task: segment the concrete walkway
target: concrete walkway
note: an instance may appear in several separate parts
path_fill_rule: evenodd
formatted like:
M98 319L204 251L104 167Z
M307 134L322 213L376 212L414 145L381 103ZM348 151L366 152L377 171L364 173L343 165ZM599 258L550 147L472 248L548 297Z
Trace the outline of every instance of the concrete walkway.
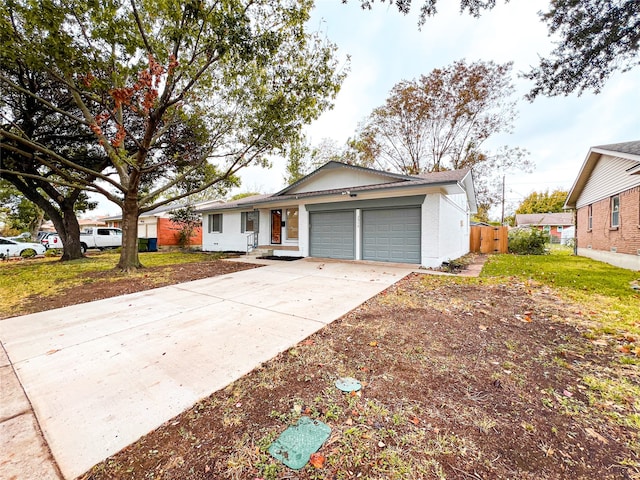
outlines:
M385 265L302 260L294 262L273 262L265 267L0 321L0 339L9 359L0 356L2 388L0 478L38 479L74 478L186 409L354 308L414 270L409 265Z

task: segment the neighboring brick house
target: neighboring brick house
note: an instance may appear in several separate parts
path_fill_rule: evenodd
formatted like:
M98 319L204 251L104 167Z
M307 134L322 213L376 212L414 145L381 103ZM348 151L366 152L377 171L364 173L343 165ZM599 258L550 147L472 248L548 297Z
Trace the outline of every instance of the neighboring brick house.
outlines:
M163 206L140 215L138 219L138 238L157 238L157 247L164 247L179 246L178 233L180 227L170 220L170 212L185 205L172 205L170 206ZM190 242L191 247L200 247L202 244L202 229L200 227L195 230ZM104 219L107 223L109 227L116 227L121 228L122 220L122 216L112 216ZM219 200L201 202L194 205L197 209L204 206L209 206L222 202Z
M562 238L572 238L572 235L566 236L567 229L570 231L574 224L573 213L543 213L541 214L515 214L515 220L516 226L525 226L534 227L544 231L550 235L552 243L561 243Z
M565 208L577 209L576 221L577 233L577 254L606 262L618 266L634 270L640 270L640 140L630 142L592 147L589 152L565 203Z

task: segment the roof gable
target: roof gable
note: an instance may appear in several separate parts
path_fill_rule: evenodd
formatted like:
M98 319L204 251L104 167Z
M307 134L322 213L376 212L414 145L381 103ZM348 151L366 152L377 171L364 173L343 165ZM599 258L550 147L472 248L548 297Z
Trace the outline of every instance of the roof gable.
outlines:
M564 208L579 208L587 203L591 203L639 184L640 182L635 176L640 170L640 140L635 141L591 147L565 202Z
M352 188L373 185L379 185L389 183L395 183L414 179L414 177L361 167L347 164L335 161L330 161L324 165L274 195L276 196L305 193L336 189Z
M466 195L471 214L477 212L477 206L476 195L471 170L467 169L430 173L417 176L410 176L379 171L366 168L353 166L337 162L330 162L307 176L276 194L268 195L258 195L231 202L199 209L200 213L233 209L254 209L266 204L281 205L285 202L303 202L307 199L340 195L344 199L345 194L347 200L356 197L360 194L384 192L387 196L404 196L411 193L406 192L424 191L439 192L446 195L461 194ZM362 185L351 186L353 182L344 187L336 180L353 179L353 175L345 177L340 174L346 169L353 170L365 180ZM322 172L330 172L335 169L337 173L323 177Z

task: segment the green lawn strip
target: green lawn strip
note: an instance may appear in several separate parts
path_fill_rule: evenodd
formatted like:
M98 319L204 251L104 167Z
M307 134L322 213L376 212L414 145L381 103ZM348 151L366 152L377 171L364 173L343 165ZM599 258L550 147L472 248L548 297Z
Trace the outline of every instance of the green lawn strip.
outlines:
M640 336L640 294L631 288L631 283L640 279L640 273L620 268L584 257L574 256L570 249L556 249L552 250L550 255L526 256L505 254L491 256L482 270L481 277L516 277L522 280L532 280L554 288L563 297L581 305L585 317L597 323L593 334L625 335Z
M113 252L106 252L67 262L61 262L56 258L47 258L13 262L0 262L0 310L6 313L10 313L18 307L24 299L36 295L46 298L73 286L96 281L87 275L92 273L113 270L119 259L119 253ZM219 255L202 253L164 252L140 254L141 261L145 267L155 267L220 259ZM128 274L132 278L145 274L144 269L138 273Z

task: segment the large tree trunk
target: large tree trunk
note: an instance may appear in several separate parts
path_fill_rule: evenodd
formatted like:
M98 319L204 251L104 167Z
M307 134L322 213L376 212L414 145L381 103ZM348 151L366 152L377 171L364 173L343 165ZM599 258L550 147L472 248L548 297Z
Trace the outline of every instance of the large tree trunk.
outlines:
M57 203L58 208L54 207L53 203L42 195L34 185L19 181L18 177L12 175L5 178L12 183L28 199L40 208L51 220L56 230L62 241L64 249L61 261L74 260L84 257L80 247L79 230L79 224L74 209L75 203L81 191L77 190L72 191L65 197L61 196L49 195L50 199ZM48 184L44 187L50 187Z
M73 201L70 206L65 202L61 205L62 213L62 221L63 229L57 229L63 243L63 253L60 261L76 260L74 259L84 258L81 247L80 236L80 226L73 207Z
M139 260L138 249L138 222L139 210L137 197L136 193L131 192L126 195L123 208L122 225L123 236L122 241L122 246L120 258L116 267L126 272L134 271L142 266Z

